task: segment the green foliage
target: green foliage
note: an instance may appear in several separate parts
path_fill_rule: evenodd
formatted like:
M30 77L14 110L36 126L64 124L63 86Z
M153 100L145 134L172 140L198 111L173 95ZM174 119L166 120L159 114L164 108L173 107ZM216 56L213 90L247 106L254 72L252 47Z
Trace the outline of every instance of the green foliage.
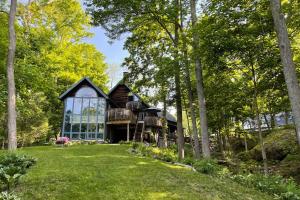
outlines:
M195 161L192 157L185 157L181 162L184 164L188 165L192 165L196 162Z
M193 166L198 172L206 174L214 175L218 174L216 173L222 170L222 168L218 164L216 160L210 159L200 159L202 160L198 160L193 163Z
M299 185L300 183L300 155L299 153L294 155L291 154L287 155L284 160L281 161L278 166L277 173L278 173L285 177L292 177L296 180Z
M10 193L6 191L2 192L0 194L0 200L21 200L21 198L20 198L15 194L11 192L12 193Z
M1 156L0 159L0 178L1 182L5 184L7 190L9 191L17 184L20 177L26 173L27 169L34 165L36 163L36 159L24 155L20 155L9 153L11 154L6 154Z
M266 192L270 194L275 196L277 199L292 200L299 200L300 198L300 191L299 186L295 183L293 179L286 179L278 175L274 176L273 175L267 176L259 174L251 174L247 175L234 175L230 178L239 183L249 187L254 187L264 192Z
M98 51L95 46L84 42L84 39L93 35L88 31L90 27L90 17L86 15L80 2L76 0L66 1L61 0L53 1L47 1L40 0L34 1L22 2L18 4L18 9L16 28L17 46L15 60L15 75L17 96L17 132L18 144L22 146L34 143L43 143L60 132L63 108L63 104L57 97L74 83L86 75L103 90L107 90L106 85L108 78L105 71L107 67L105 62L103 54ZM1 140L6 141L6 99L7 93L5 76L6 72L5 68L8 39L8 15L4 12L0 12L0 50L0 132Z
M175 150L166 148L161 148L149 146L144 145L143 143L133 143L131 146L131 150L132 152L142 156L146 156L161 160L168 162L176 162L177 160L177 155Z
M292 154L298 152L298 147L295 134L295 130L293 129L278 129L269 134L264 140L265 147L268 159L279 160L283 160L288 154ZM260 147L260 145L257 145L249 152L252 158L256 160L261 160Z

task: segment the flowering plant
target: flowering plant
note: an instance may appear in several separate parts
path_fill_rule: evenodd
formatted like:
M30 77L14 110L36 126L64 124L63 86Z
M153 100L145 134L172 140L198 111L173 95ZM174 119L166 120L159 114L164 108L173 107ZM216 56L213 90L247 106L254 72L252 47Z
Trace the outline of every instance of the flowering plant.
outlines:
M60 137L56 140L56 144L66 144L70 141L68 137Z

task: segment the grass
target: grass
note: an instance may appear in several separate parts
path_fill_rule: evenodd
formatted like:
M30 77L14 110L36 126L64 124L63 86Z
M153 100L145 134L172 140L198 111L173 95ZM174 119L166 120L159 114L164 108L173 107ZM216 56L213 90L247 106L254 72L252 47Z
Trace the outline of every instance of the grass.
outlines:
M189 169L169 164L149 158L138 157L131 155L127 152L128 145L80 145L64 148L47 146L39 147L30 147L19 150L20 153L29 155L38 158L37 165L30 169L27 175L23 176L16 192L24 199L82 199L178 199L220 199L224 200L239 199L251 199L255 200L264 199L273 199L269 196L253 189L243 187L238 184L226 179L213 178L209 176L194 172Z

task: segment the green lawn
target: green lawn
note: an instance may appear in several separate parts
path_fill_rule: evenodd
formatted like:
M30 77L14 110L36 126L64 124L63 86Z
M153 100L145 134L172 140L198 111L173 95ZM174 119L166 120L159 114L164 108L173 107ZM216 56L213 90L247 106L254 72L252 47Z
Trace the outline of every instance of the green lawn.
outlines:
M128 145L82 145L64 148L56 147L32 147L19 150L19 152L33 156L38 158L37 165L30 169L28 173L23 177L17 189L17 193L24 199L65 199L156 199L220 199L224 200L243 199L273 199L269 196L253 189L243 187L229 180L223 180L194 172L189 169L169 164L149 158L143 158L130 155L127 151Z

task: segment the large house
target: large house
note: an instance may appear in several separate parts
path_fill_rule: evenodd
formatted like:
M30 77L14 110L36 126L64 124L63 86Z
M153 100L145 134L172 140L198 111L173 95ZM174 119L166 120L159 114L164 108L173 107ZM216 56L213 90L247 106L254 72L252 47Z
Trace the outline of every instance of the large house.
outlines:
M162 113L159 109L152 107L142 100L142 98L131 90L126 83L124 78L106 94L94 84L89 79L85 77L72 86L59 97L64 103L64 113L61 136L70 138L70 140L93 140L102 141L106 140L112 143L120 142L121 140L126 141L134 140L143 141L149 141L154 138L157 139L161 136L162 125L161 121ZM176 129L176 119L167 112L168 138L174 141Z

